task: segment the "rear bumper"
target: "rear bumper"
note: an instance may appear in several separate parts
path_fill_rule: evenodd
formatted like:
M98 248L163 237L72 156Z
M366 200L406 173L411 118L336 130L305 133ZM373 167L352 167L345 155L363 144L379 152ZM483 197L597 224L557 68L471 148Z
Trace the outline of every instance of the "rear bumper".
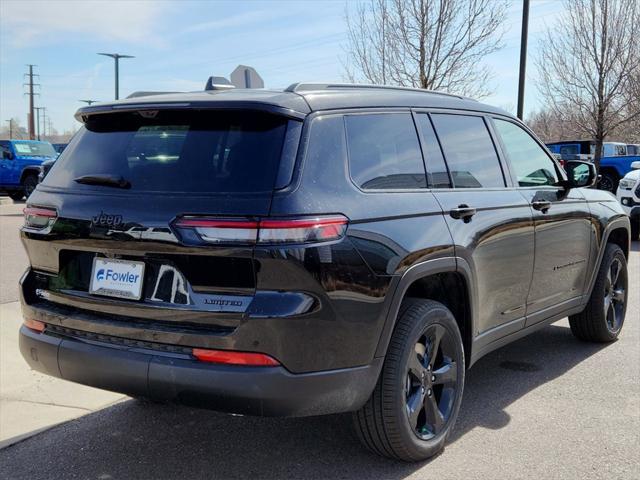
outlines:
M26 361L33 369L49 375L81 384L131 395L179 403L233 413L268 416L306 416L336 413L356 410L366 402L376 383L382 364L382 359L376 359L368 366L293 375L283 367L255 367L227 366L202 363L185 355L137 349L66 337L34 332L23 326L20 331L20 350Z

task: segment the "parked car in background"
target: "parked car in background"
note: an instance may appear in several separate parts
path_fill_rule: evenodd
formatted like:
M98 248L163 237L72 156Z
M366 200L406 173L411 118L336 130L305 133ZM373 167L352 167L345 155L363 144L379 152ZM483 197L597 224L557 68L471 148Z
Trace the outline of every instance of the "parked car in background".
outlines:
M38 175L38 183L41 183L44 179L47 174L55 163L57 159L50 159L52 160L47 160L41 163Z
M627 155L634 156L640 156L640 144L627 144Z
M628 154L628 145L620 142L605 142L603 145L603 155L600 162L600 166L598 188L615 193L619 180L627 174L631 169L631 163L640 159L638 155L632 156ZM562 161L571 160L580 160L593 161L595 154L595 141L567 141L550 143L546 144L550 151L555 154L559 154Z
M623 177L619 183L616 195L623 208L630 218L631 224L631 233L632 239L638 239L640 235L640 161L636 161L631 164L632 170Z
M59 154L65 149L68 144L69 143L55 143L53 144L52 144L56 152Z
M462 97L414 89L336 84L295 84L284 90L218 90L137 98L81 108L76 117L85 124L27 203L21 237L31 265L20 281L24 324L20 330L20 352L33 369L56 377L137 397L176 402L235 413L269 416L303 416L351 412L359 439L373 452L396 459L419 462L440 452L452 431L462 402L466 370L487 353L568 315L572 333L583 341L612 342L625 324L630 221L612 194L589 188L597 179L593 163L567 160L563 170L523 122L500 109ZM478 402L503 402L479 397Z
M0 140L0 148L2 152L2 158L0 158L0 191L5 191L13 200L19 200L30 195L38 183L38 177L42 163L48 160L55 160L58 154L49 142L25 140Z

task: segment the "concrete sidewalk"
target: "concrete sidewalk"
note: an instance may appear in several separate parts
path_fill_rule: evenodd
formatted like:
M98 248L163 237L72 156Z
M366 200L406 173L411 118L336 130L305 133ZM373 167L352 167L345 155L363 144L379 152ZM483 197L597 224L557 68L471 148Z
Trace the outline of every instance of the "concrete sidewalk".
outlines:
M22 322L20 307L18 302L0 304L0 449L58 424L101 409L127 397L121 395L83 386L46 376L31 370L20 354L18 346L18 329Z

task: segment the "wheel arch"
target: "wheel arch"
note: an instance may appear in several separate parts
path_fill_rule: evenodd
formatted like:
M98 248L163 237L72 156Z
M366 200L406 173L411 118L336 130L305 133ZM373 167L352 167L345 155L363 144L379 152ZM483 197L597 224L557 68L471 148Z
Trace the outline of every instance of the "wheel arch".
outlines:
M420 298L434 300L442 303L451 310L459 326L463 342L465 358L470 360L474 333L474 317L476 301L476 293L470 267L464 259L456 257L448 257L427 261L413 266L401 277L395 290L376 352L376 357L383 357L386 353L400 310L403 300L407 298Z
M602 241L598 252L598 256L592 272L589 283L589 287L586 292L585 297L587 299L591 296L597 276L597 274L601 266L606 246L610 243L620 246L626 258L629 258L631 236L629 219L626 215L617 218L609 223L606 227L602 235Z
M34 175L37 179L40 170L38 166L28 166L23 169L21 173L20 180L20 184L22 184L26 178L30 175Z

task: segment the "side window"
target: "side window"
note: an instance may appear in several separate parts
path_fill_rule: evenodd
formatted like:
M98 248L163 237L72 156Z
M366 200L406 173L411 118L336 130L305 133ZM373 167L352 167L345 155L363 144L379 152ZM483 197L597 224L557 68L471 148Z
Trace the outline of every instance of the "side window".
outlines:
M8 145L6 144L0 144L0 160L3 159L8 159L11 155L11 151Z
M507 154L516 174L519 186L527 187L533 186L556 185L559 179L555 165L539 144L533 139L529 133L514 123L494 118L496 129L502 140Z
M426 177L417 134L411 114L407 113L391 113L387 114L345 115L345 123L351 176L354 182L364 190L409 189L426 188Z
M447 114L433 114L432 118L434 126L440 140L453 183L454 188L505 187L503 174L496 151L485 123L483 117Z
M430 188L451 188L448 170L434 130L428 115L426 114L417 114L416 117L418 127L423 139L423 150L426 165L428 184Z
M560 148L560 154L565 155L577 155L579 154L578 150L578 146L574 145L570 145L568 146L564 146Z

